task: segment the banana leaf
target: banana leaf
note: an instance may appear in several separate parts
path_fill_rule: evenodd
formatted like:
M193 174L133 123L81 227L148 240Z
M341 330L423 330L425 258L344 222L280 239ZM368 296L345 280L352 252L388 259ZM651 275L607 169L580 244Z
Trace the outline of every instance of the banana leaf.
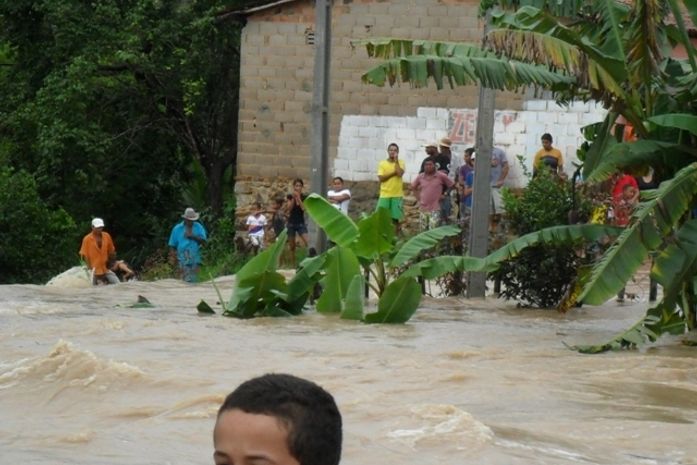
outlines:
M343 309L341 313L341 319L357 320L361 320L363 317L364 301L364 287L365 285L363 276L357 275L352 279L346 294L344 301Z
M419 55L453 56L457 55L472 56L486 56L493 57L496 55L480 48L478 45L459 42L403 39L395 38L371 38L365 39L355 40L351 42L352 47L365 47L367 52L370 57L383 59L388 59Z
M327 258L327 254L322 254L315 257L305 259L293 277L288 283L288 300L293 301L310 292L314 286L321 278L321 272L326 262Z
M235 277L237 283L265 271L275 271L278 267L279 260L287 241L287 232L285 229L268 249L261 252L250 260L236 273Z
M223 315L244 318L251 318L257 311L258 304L250 302L257 294L260 289L257 284L257 280L263 283L262 275L268 278L269 273L276 273L278 266L280 256L287 242L287 233L285 229L270 247L249 260L235 275L235 282L230 300L227 303L221 300L224 310ZM282 278L283 286L285 291L285 278Z
M678 172L673 179L663 182L657 190L654 197L638 206L629 225L622 233L594 268L590 279L578 300L593 305L600 305L617 293L645 260L649 252L657 249L664 237L669 234L683 214L690 209L697 189L697 163L693 163Z
M215 314L215 311L211 308L209 304L208 304L203 300L201 300L197 306L197 310L199 314Z
M697 269L697 218L684 223L667 247L662 250L655 260L651 272L651 277L657 281L663 287L664 299L668 302L673 304L677 301L678 295L685 283L694 276Z
M401 276L406 277L414 277L421 276L426 279L434 279L448 273L459 271L495 271L496 265L490 265L487 269L485 259L474 257L464 256L440 256L420 261L420 262L412 264Z
M609 112L603 122L587 126L583 128L584 137L591 142L590 147L586 153L583 168L583 176L586 180L602 160L604 155L611 147L617 143L615 136L611 132L619 113Z
M394 247L394 241L395 235L394 228L388 209L380 208L369 216L360 220L358 223L359 236L353 247L356 254L360 257L374 260L382 255L390 252Z
M421 299L421 287L417 281L413 278L402 276L389 284L383 293L378 303L378 312L364 315L364 322L369 323L388 323L395 324L404 323L410 319L417 309Z
M338 246L331 249L327 252L326 273L323 292L317 302L316 308L318 312L325 313L340 313L343 307L343 303L348 291L350 285L355 276L361 276L360 266L358 259L352 250L345 247Z
M564 344L569 348L585 354L597 354L612 350L635 348L649 342L654 342L663 334L672 334L676 335L684 333L686 326L684 320L674 306L667 306L663 300L658 305L648 310L647 314L630 328L618 334L605 343L593 345L577 345L571 346Z
M521 251L530 246L547 243L553 244L566 243L571 244L580 240L592 241L596 241L606 236L617 236L623 230L613 226L598 224L583 224L577 225L554 226L530 233L520 237L512 241L484 258L483 269L489 270L503 261L516 257Z
M389 264L390 267L398 267L415 258L424 251L430 249L442 241L444 238L457 235L461 233L460 227L452 225L447 225L423 232L409 239L398 251Z
M355 223L351 219L329 203L328 201L319 195L313 193L308 196L304 202L305 207L308 213L313 220L326 234L328 238L340 246L347 247L358 237L358 229Z
M687 131L694 135L697 135L697 115L689 114L664 114L648 118L650 122L660 126L679 129Z
M610 147L603 155L601 160L587 178L587 182L600 182L606 180L617 171L630 166L646 164L650 164L656 160L658 155L674 156L679 152L693 152L693 149L677 143L672 143L653 140L638 140L634 142L629 142L619 143Z
M364 83L376 85L381 87L388 83L393 86L397 81L408 82L415 88L427 87L429 78L433 79L438 89L443 89L445 80L450 87L480 84L491 89L515 91L528 86L551 88L557 86L571 86L576 82L575 78L549 69L544 66L530 64L498 57L476 57L462 56L442 57L435 55L420 55L390 59L365 72L361 78Z
M287 288L284 276L277 272L268 270L241 280L237 284L236 291L231 301L223 314L225 316L231 316L239 318L252 318L256 316L265 316L265 310L276 307L275 303L279 298L279 293L286 294Z

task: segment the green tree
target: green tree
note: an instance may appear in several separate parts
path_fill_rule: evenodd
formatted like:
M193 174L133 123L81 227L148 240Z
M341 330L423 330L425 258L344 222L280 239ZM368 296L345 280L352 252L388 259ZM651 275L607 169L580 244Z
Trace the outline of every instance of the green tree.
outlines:
M73 221L65 211L50 209L40 198L36 189L36 184L28 173L21 171L16 172L5 166L0 171L0 228L3 232L0 244L0 283L44 283L55 274L53 270L66 268L78 263L79 236Z
M40 195L51 208L63 208L80 224L88 225L90 216L104 216L121 252L140 263L156 248L165 243L168 229L183 209L183 193L201 171L205 178L205 196L195 208L209 208L215 216L222 214L224 195L231 184L236 155L236 139L240 25L234 20L219 21L219 13L241 2L214 0L167 2L156 0L107 0L89 3L76 0L19 0L0 3L0 58L0 159L33 175Z

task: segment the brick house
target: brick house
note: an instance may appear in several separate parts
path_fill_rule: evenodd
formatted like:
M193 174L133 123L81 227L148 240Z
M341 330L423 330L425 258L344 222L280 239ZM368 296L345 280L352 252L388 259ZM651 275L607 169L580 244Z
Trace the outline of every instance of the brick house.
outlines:
M394 140L402 147L400 155L407 163L406 182L417 173L423 154L423 144L448 135L455 142L454 151L459 160L465 147L473 145L479 88L475 86L438 90L433 86L416 90L407 85L380 88L361 83L361 75L379 62L368 58L364 48L352 48L351 41L364 38L387 37L476 42L481 40L483 24L478 17L479 0L333 0L332 20L329 151L329 176L341 175L356 192L352 209L354 213L371 209L377 196L376 169L378 161L386 156L385 147ZM246 19L241 38L239 137L236 190L239 205L243 207L256 199L265 202L274 195L287 189L288 180L297 177L309 180L311 156L311 114L314 55L313 36L315 27L314 0L277 0L264 2L236 13ZM578 103L569 110L560 108L552 101L526 99L524 94L498 92L496 101L495 143L507 150L512 169L509 184L525 184L514 156L520 154L529 159L539 147L539 136L550 131L569 164L582 138L579 129L583 125L602 120L604 112L593 105Z

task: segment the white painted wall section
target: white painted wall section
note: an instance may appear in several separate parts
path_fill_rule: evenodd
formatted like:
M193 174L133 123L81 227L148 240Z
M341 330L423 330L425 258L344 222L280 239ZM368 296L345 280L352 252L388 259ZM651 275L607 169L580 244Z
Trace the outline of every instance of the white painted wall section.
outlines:
M377 180L377 163L387 156L386 149L388 144L394 142L400 146L400 156L406 163L405 181L410 181L417 175L421 162L425 156L424 145L448 136L453 142L453 150L459 166L464 149L474 145L476 132L477 109L418 108L415 116L399 117L385 116L346 115L342 118L339 139L339 144L331 175L354 181ZM564 154L564 169L570 175L574 169L572 163L577 160L575 151L584 141L580 128L604 119L606 112L599 104L576 102L567 107L558 106L555 101L541 100L530 100L525 103L523 111L504 110L495 112L494 143L506 151L511 168L506 185L521 187L528 183L517 157L521 156L526 167L531 171L534 154L541 148L540 138L543 133L553 134L554 146Z

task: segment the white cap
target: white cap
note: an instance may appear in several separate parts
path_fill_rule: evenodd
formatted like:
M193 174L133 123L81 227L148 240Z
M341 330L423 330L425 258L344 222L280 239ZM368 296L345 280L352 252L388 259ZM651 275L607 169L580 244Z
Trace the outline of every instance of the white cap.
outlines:
M92 227L97 228L102 228L104 227L104 223L103 219L99 218L94 218L92 221Z

